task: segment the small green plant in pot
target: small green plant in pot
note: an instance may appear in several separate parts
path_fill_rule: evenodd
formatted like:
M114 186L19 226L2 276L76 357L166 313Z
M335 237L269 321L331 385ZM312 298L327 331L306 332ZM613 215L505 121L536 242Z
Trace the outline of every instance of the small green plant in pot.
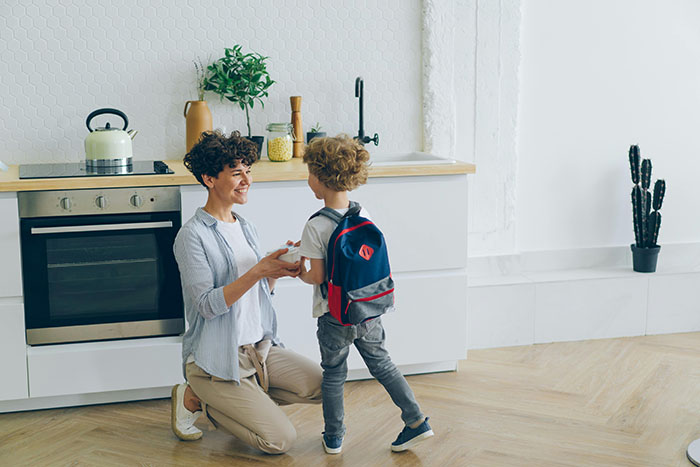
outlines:
M268 88L275 83L270 77L267 70L265 61L269 58L254 52L243 54L241 45L236 45L232 48L225 48L224 55L207 67L208 74L206 78L205 89L219 95L221 100L226 99L239 105L241 109L245 111L248 138L252 140L258 144L258 157L260 157L264 136L251 136L249 109L253 109L256 101L264 108L263 98L268 97Z
M309 132L306 133L307 139L307 144L310 143L313 138L320 137L324 137L326 136L326 132L321 131L322 127L321 126L318 122L314 125L313 125Z
M629 158L632 180L634 184L631 195L633 211L635 242L631 247L633 254L633 269L638 272L655 272L660 247L657 243L661 220L660 212L665 194L666 186L665 180L660 179L655 182L652 194L649 190L651 183L652 164L650 159L644 159L640 161L640 148L636 145L632 145L629 150Z

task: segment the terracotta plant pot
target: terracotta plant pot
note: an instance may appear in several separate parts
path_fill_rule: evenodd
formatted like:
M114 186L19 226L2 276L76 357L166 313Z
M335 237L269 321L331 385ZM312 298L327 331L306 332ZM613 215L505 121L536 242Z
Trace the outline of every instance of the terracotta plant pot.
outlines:
M186 153L188 153L191 149L199 140L202 133L212 131L212 115L206 101L186 101L184 112L184 116L186 119Z

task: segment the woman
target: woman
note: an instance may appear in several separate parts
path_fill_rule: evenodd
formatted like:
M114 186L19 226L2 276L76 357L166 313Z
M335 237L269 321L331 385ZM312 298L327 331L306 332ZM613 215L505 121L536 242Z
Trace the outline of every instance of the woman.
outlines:
M276 331L276 316L271 301L271 293L279 277L299 275L299 263L289 263L276 259L288 250L284 248L262 258L254 226L232 210L234 204L246 204L252 179L250 168L257 158L257 146L236 132L227 137L218 132L205 134L185 157L184 164L208 191L207 203L180 229L175 241L174 252L180 270L188 329L183 338L183 365L187 384L176 385L172 392L172 429L183 440L199 439L203 433L192 424L203 411L213 423L249 445L267 453L276 454L286 452L296 440L296 430L278 405L297 402L320 403L321 368L318 364L280 346Z

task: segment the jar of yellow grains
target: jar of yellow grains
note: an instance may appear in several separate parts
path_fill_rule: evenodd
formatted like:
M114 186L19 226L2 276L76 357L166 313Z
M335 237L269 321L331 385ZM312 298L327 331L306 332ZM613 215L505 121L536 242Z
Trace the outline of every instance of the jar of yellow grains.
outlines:
M291 123L271 123L266 126L267 132L267 140L268 158L272 161L287 161L291 159L293 154L293 133Z

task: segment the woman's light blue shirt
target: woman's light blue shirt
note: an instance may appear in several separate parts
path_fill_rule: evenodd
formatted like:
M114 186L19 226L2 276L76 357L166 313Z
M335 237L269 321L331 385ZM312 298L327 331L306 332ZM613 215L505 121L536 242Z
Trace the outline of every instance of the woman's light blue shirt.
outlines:
M239 278L234 252L218 228L216 219L200 207L193 217L182 226L175 239L174 252L181 278L186 319L189 326L183 337L183 372L188 357L192 355L196 364L209 374L224 379L239 382L238 341L238 324L235 319L238 302L227 308L222 288ZM273 343L278 344L276 315L271 300L269 285L266 279L261 281L260 305L261 321L265 339L271 339ZM234 213L240 224L245 237L259 261L262 257L259 249L257 232L251 223Z

